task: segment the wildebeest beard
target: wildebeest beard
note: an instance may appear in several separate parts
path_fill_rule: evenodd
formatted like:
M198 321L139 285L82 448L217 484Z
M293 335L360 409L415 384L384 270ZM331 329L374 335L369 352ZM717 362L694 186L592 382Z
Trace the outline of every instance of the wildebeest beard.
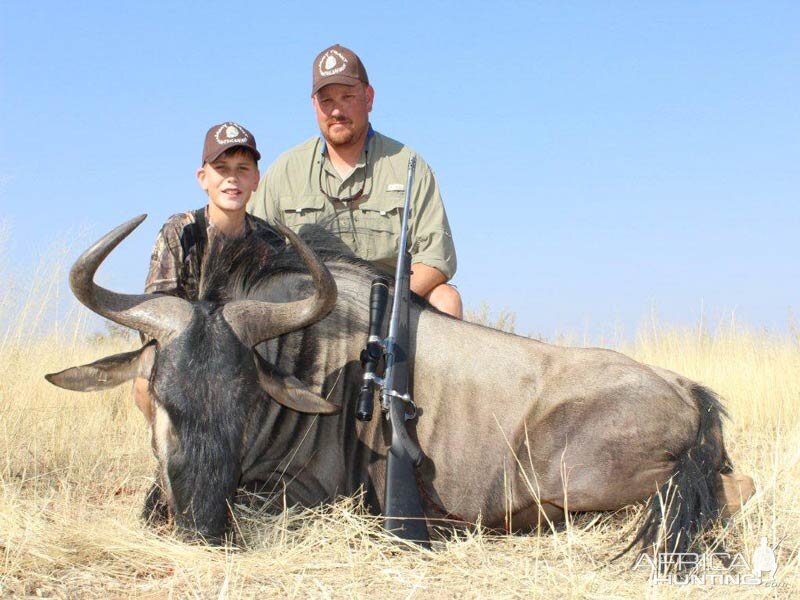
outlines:
M157 442L168 445L160 455L166 457L166 465L161 465L162 477L166 474L173 499L174 517L177 526L188 531L195 531L210 541L219 541L228 524L227 504L232 500L238 483L240 468L241 442L246 419L256 402L265 400L265 395L258 385L250 350L239 341L224 320L214 317L215 304L202 302L195 305L195 317L187 329L170 344L158 352L152 379L152 391L169 417L174 434L171 445L165 438Z

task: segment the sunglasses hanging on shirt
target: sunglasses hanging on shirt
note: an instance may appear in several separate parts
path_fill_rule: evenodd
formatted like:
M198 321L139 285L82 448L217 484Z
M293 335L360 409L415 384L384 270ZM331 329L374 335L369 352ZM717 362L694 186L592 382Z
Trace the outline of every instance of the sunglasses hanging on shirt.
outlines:
M323 172L324 170L320 162L318 182L320 193L332 200L346 203L358 200L363 194L365 190L367 180L369 163L368 162L368 154L365 152L365 163L363 171L364 173L360 188L357 192L348 196L342 197L325 190L325 186L323 184Z

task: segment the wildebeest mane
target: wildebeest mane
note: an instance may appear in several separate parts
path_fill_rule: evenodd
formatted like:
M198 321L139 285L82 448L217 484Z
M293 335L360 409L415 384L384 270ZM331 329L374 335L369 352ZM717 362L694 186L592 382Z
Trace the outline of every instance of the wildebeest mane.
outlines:
M214 239L204 260L199 288L199 300L222 304L233 300L258 296L258 289L272 278L289 273L303 273L308 271L296 250L290 244L278 249L258 235L251 235L241 239L231 240ZM366 280L370 281L381 273L369 263L357 257L337 238L319 227L303 227L299 235L321 259L330 266L337 263L354 265L363 271Z
M217 304L223 304L233 300L259 297L259 288L272 278L290 273L304 273L308 270L297 252L290 244L277 249L264 239L255 234L236 240L223 240L217 237L212 243L204 260L199 288L199 299ZM349 265L357 268L350 270L362 273L366 285L379 276L385 277L393 284L394 278L381 271L370 263L356 256L342 241L321 226L306 225L300 229L299 235L320 258L330 267L337 265ZM412 293L411 300L418 307L439 312L423 298ZM368 291L363 299L368 302Z

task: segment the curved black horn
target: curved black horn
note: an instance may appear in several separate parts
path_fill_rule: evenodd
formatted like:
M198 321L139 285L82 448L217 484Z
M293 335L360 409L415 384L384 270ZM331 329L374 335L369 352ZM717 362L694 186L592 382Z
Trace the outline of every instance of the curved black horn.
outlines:
M313 295L305 299L284 303L277 303L250 300L230 302L223 309L223 316L245 345L252 347L259 343L302 328L314 323L326 316L334 307L337 297L337 289L335 281L327 268L311 248L292 231L280 223L275 223L276 229L288 238L309 270L313 281L315 290Z
M90 310L117 323L140 331L160 341L164 341L183 329L191 318L192 308L189 302L173 296L151 294L131 295L115 293L97 285L93 281L95 273L100 265L115 247L143 222L147 215L143 214L124 223L105 235L78 258L70 272L70 286L77 299Z

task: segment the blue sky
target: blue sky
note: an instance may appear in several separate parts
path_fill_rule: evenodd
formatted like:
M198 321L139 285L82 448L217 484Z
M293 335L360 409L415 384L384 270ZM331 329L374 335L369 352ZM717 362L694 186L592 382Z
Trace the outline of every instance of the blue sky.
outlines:
M319 50L337 41L360 53L376 91L373 127L412 146L433 166L439 180L460 257L456 281L469 308L484 302L515 312L520 333L632 331L653 306L664 322L687 325L734 309L740 322L779 331L788 329L790 307L800 311L800 268L798 262L800 211L800 4L793 2L539 2L513 3L435 2L379 3L149 2L5 2L0 5L0 218L12 232L7 251L18 268L35 262L52 241L79 236L82 247L129 217L146 211L149 220L110 257L98 280L127 292L142 287L153 238L168 215L206 203L194 179L206 127L224 120L237 120L257 134L264 169L279 153L317 133L309 98L311 61Z

